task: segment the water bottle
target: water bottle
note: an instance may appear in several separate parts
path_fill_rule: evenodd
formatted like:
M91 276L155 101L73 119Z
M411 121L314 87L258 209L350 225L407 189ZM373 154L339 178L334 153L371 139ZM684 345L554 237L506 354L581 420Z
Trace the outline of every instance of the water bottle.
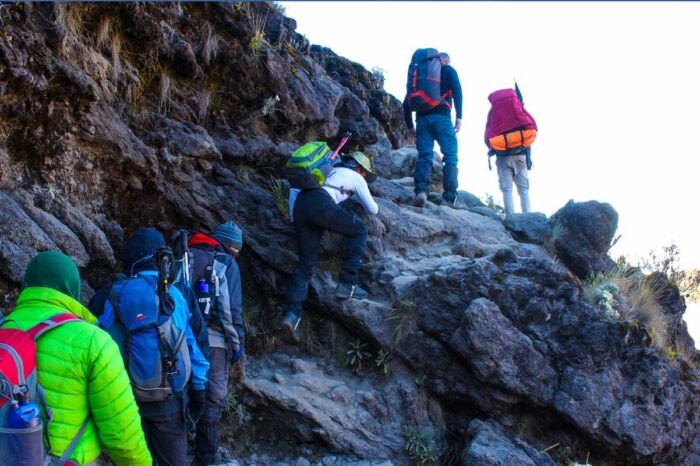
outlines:
M202 295L208 295L210 290L209 285L205 279L203 278L202 278L198 280L197 287L198 292Z
M201 311L205 320L209 320L210 316L211 305L210 288L209 284L204 278L200 278L197 283L197 290L196 294L199 302ZM203 305L204 309L201 309Z
M41 418L39 405L37 403L29 401L12 401L8 415L8 427L12 429L23 429L37 426L41 424Z

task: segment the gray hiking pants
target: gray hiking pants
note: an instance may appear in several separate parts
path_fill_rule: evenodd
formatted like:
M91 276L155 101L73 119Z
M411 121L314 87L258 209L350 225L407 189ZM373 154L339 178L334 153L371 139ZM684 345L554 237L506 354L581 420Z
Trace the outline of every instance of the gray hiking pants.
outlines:
M506 215L514 214L513 183L516 185L520 199L521 207L523 213L530 212L529 187L528 173L526 155L509 155L507 156L497 156L496 160L496 164L499 181L499 187L503 194L503 198Z

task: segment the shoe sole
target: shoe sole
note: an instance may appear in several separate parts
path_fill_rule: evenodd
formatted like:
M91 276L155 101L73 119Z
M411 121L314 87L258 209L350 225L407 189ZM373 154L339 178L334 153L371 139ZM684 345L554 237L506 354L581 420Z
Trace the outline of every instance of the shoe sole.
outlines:
M297 343L301 340L295 328L290 325L282 324L281 329L283 338L292 343Z
M427 201L423 200L416 199L415 202L415 206L418 207L424 207Z
M353 295L349 296L347 295L343 295L335 294L335 298L336 297L340 299L364 299L368 298L368 294L367 296L359 296Z

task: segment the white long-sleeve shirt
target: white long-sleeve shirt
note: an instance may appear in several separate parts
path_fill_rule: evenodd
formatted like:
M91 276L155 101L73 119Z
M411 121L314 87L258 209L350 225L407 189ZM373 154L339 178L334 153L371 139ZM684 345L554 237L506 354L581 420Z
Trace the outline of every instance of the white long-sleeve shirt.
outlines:
M323 187L330 195L337 204L341 203L353 194L357 194L359 200L363 207L369 214L374 215L378 213L378 207L370 192L366 181L360 174L353 170L343 167L339 167L332 170ZM293 222L293 210L296 199L300 191L299 189L291 189L289 199L289 211Z

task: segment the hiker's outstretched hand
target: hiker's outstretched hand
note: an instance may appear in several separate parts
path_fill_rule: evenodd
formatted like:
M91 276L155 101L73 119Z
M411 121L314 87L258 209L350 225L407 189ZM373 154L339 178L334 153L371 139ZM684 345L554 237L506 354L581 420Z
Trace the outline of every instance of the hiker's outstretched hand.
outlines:
M460 131L461 127L461 119L456 119L454 127L455 131L455 133L458 133Z

